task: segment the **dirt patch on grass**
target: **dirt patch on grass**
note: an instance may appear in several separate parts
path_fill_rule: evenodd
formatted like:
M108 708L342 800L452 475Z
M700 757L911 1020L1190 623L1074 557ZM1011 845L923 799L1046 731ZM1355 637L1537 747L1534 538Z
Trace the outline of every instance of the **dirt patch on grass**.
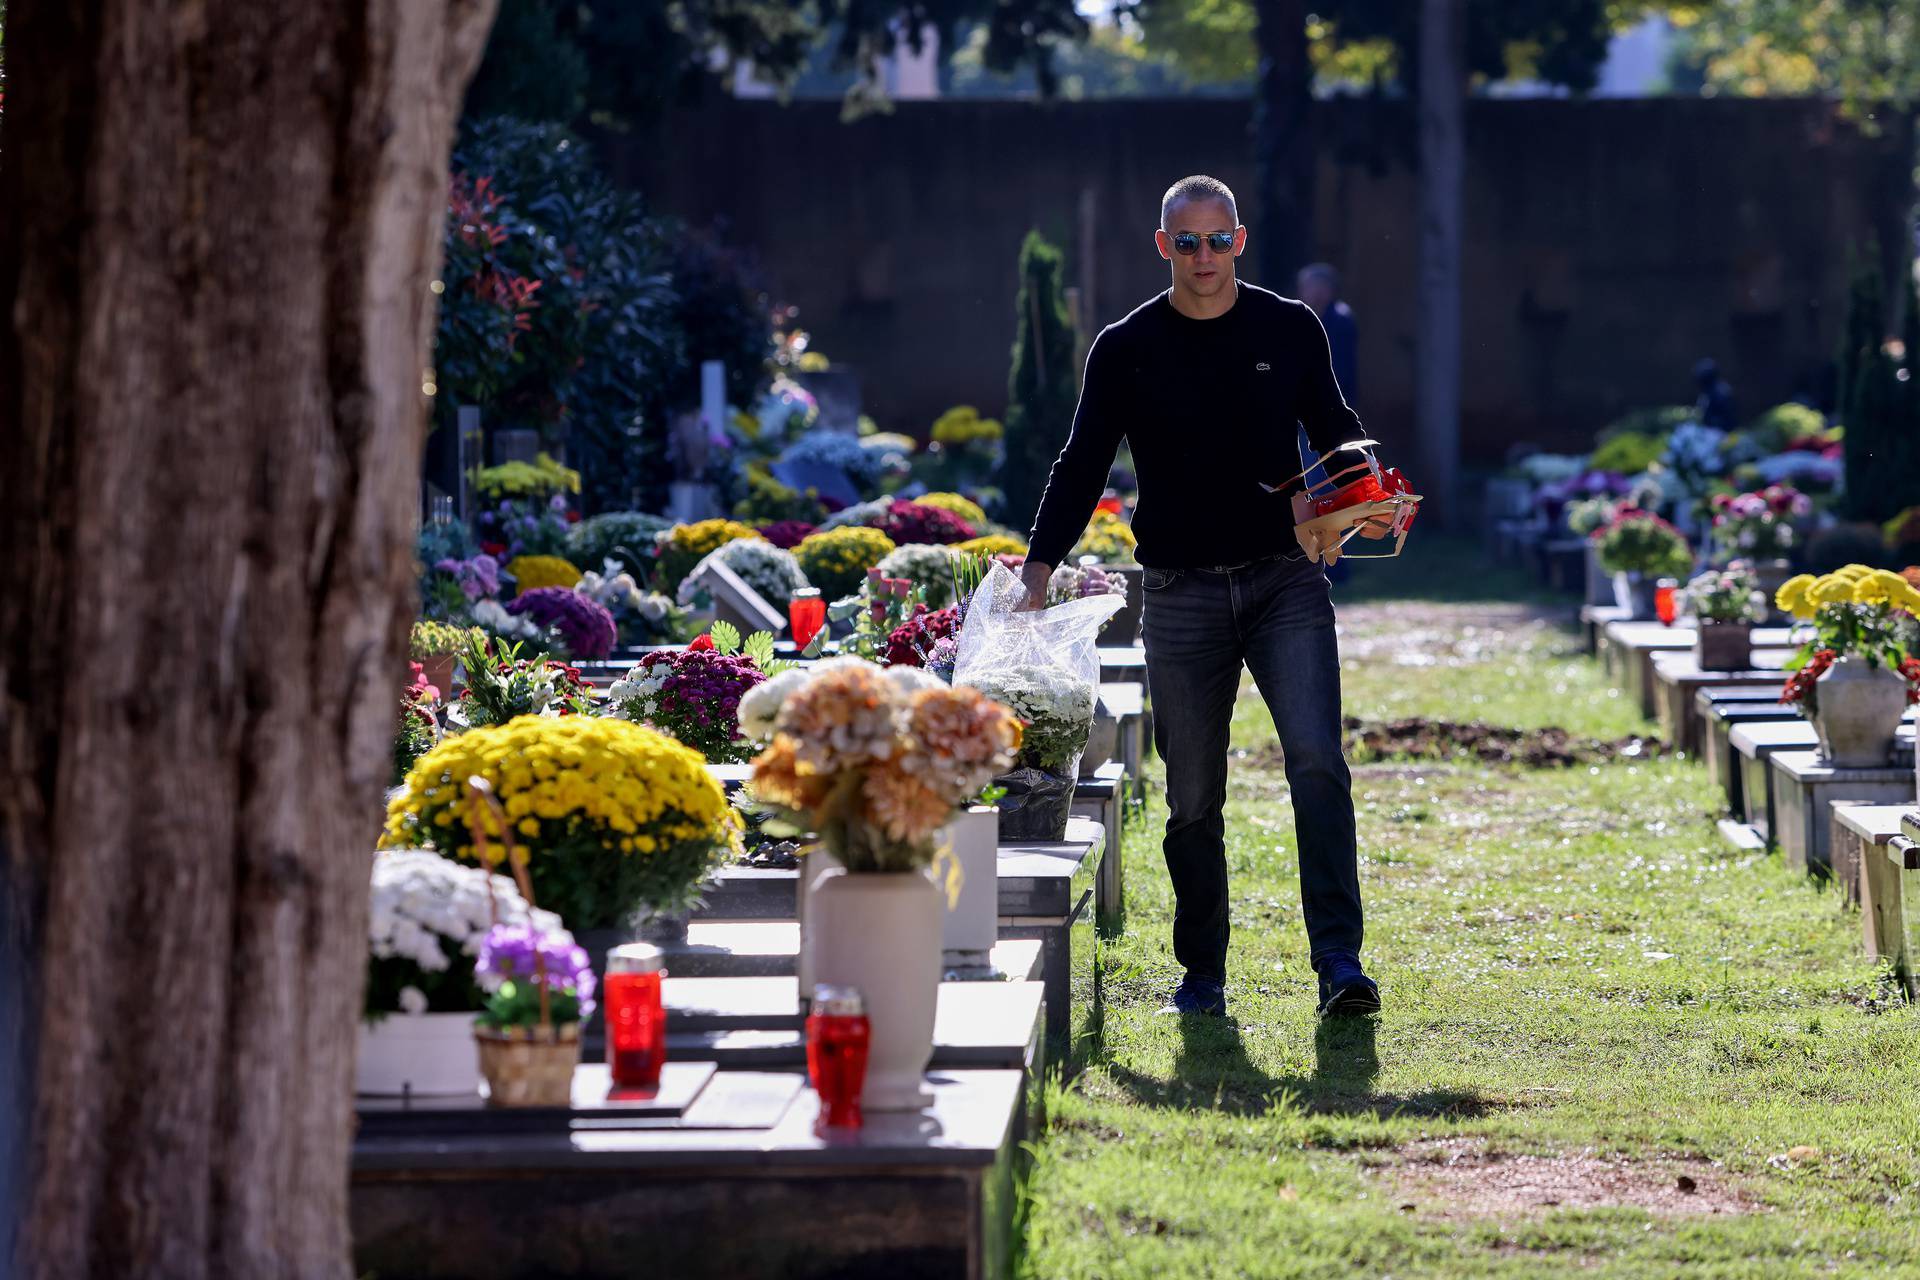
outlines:
M1489 1152L1481 1139L1452 1139L1414 1144L1400 1149L1401 1161L1377 1168L1374 1175L1387 1184L1403 1212L1421 1216L1506 1218L1571 1210L1630 1208L1661 1216L1741 1214L1763 1211L1763 1207L1726 1183L1714 1163L1703 1159L1632 1160L1588 1154L1529 1155Z
M1669 745L1657 739L1630 736L1612 740L1577 738L1559 726L1523 729L1477 722L1455 722L1417 717L1374 723L1347 716L1343 720L1349 754L1361 760L1404 756L1429 759L1472 758L1488 763L1515 764L1536 769L1653 758L1666 753Z

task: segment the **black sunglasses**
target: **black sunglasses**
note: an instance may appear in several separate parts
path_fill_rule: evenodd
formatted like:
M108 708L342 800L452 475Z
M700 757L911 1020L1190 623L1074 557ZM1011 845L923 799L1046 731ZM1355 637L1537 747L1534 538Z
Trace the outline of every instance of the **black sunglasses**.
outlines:
M1190 256L1197 253L1200 243L1204 239L1215 254L1225 254L1233 248L1236 231L1201 233L1188 232L1172 233L1170 239L1175 250L1182 255Z

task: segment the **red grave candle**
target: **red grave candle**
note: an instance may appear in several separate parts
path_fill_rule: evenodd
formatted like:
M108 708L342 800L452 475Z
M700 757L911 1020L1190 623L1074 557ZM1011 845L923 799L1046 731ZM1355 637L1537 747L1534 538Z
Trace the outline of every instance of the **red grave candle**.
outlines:
M826 604L818 589L802 588L791 597L788 607L791 635L796 646L804 649L826 623Z
M819 1126L826 1127L858 1127L862 1124L861 1101L869 1053L870 1027L859 992L852 987L822 985L816 989L806 1026L809 1076L820 1098Z
M657 1089L666 1057L666 1020L663 1008L661 984L664 974L660 949L649 944L637 943L614 947L609 953L603 995L606 1023L607 1060L615 1087Z

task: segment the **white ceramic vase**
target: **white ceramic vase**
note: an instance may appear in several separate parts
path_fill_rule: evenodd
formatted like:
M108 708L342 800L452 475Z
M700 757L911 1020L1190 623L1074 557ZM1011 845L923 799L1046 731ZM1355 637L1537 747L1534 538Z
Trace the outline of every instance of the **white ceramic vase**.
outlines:
M355 1082L356 1093L379 1095L458 1096L477 1092L480 1072L472 1013L433 1013L411 1014L394 1012L375 1022L362 1022L358 1033Z
M1883 667L1870 666L1864 658L1851 654L1841 656L1815 681L1815 724L1824 765L1851 769L1885 767L1889 762L1895 734L1904 713L1906 682L1898 673Z
M924 1076L931 1057L936 1004L940 977L943 898L924 871L862 875L835 868L818 878L808 921L815 982L858 988L872 1029L862 1107L870 1111L917 1111L933 1100Z
M942 898L943 919L942 940L944 966L950 968L982 967L991 964L991 952L998 938L998 810L992 806L975 806L958 813L935 839L949 842L962 879L957 898L949 906L944 888L935 881Z
M814 894L820 878L828 872L843 869L844 864L821 843L816 842L806 848L799 860L796 890L797 897L795 918L799 928L799 951L796 958L797 991L801 1008L806 1006L819 980L815 975L814 955L811 943Z

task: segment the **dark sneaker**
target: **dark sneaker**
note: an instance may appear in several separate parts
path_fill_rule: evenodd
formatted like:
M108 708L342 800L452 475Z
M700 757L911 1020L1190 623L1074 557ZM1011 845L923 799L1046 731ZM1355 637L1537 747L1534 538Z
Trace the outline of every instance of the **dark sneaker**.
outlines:
M1324 963L1319 982L1320 1001L1318 1012L1320 1016L1353 1016L1379 1013L1381 1006L1378 987L1365 973L1357 959L1339 957Z
M1226 1017L1226 1007L1223 983L1189 973L1183 980L1175 992L1170 1003L1162 1008L1159 1012L1216 1017Z

